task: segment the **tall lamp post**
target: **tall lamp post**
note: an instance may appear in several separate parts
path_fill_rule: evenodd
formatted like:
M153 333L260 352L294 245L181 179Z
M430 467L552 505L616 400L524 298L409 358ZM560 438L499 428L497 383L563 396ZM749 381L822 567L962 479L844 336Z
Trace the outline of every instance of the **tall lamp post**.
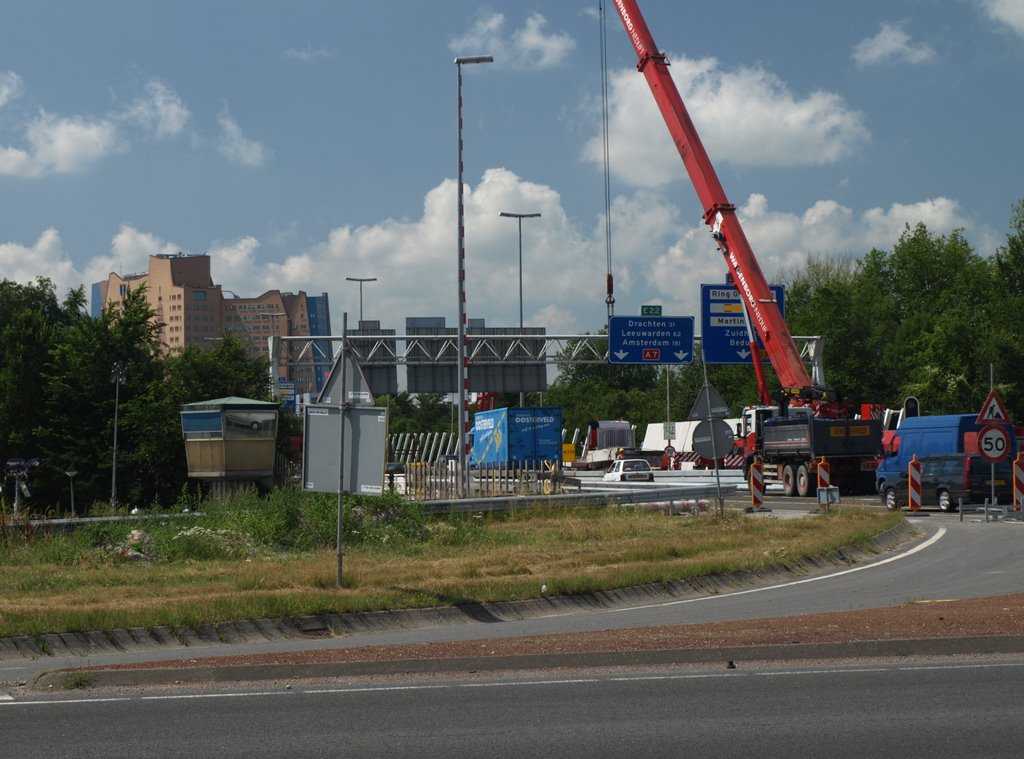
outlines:
M112 510L116 509L117 497L117 483L116 479L117 467L118 434L119 420L119 389L126 381L126 372L127 364L123 361L118 361L113 364L111 381L115 386L115 411L113 437L112 478L110 506Z
M367 282L373 282L378 281L376 277L369 278L349 277L345 277L346 281L357 282L359 285L359 318L360 324L363 320L363 284Z
M465 277L464 213L462 113L462 65L494 62L492 56L457 57L454 62L457 68L457 216L458 274L458 365L457 373L458 391L458 430L460 485L461 496L469 495L468 453L468 362L467 355Z
M522 219L527 218L537 218L541 217L541 213L526 213L500 212L501 217L513 218L517 219L518 224L519 242L519 316L520 338L522 338L523 320L523 268L522 245ZM524 407L524 393L521 391L519 395L519 406Z

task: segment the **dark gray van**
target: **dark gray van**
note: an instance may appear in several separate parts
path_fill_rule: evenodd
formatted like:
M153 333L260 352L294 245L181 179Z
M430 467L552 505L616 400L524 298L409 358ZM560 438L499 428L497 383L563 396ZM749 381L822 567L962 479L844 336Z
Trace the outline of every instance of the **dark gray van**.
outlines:
M921 457L922 507L936 506L943 511L956 511L961 498L964 504L982 504L993 495L993 466L978 455L960 454ZM908 475L905 469L898 480L887 482L881 493L882 501L888 509L894 511L908 504L909 496ZM1006 459L995 465L994 492L998 503L1010 505L1012 500L1012 460Z

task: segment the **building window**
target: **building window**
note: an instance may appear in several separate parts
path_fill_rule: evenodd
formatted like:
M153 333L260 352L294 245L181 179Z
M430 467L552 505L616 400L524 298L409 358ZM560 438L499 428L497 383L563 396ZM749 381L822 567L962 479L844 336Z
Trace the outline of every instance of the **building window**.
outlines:
M207 293L204 291L194 291L194 300L206 300Z

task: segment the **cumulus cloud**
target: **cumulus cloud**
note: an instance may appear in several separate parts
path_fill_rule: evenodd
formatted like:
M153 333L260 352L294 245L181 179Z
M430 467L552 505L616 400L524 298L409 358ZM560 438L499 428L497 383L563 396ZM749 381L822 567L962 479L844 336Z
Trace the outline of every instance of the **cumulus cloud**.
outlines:
M41 275L53 280L59 295L81 284L66 253L59 232L55 229L51 228L44 230L33 244L27 245L14 242L0 243L0 268L5 278L20 284L31 284Z
M151 80L144 86L144 94L136 99L129 107L123 116L126 120L142 128L158 139L177 136L183 131L191 115L189 110L177 93L165 84L157 80Z
M211 259L211 276L215 282L238 293L241 297L247 297L244 292L249 290L252 283L248 281L240 281L240 276L245 277L244 273L255 269L255 255L261 243L254 237L247 236L226 244L218 244L207 251ZM243 292L238 292L238 288L242 288ZM253 296L261 293L252 292Z
M7 103L19 96L23 90L24 84L22 79L16 72L10 71L0 71L0 108L4 107Z
M982 0L981 7L987 17L999 23L1007 26L1020 36L1024 38L1024 5L1018 0Z
M253 167L263 166L268 157L269 151L260 142L247 138L240 127L230 114L225 104L218 116L218 123L221 130L218 146L218 151L231 162Z
M110 154L124 149L124 145L113 122L105 119L93 120L76 117L60 117L41 111L39 115L26 126L25 135L28 148L0 147L0 175L28 177L38 177L53 173L70 173L82 171Z
M902 24L883 22L879 33L873 37L864 39L854 47L852 57L859 66L864 67L872 65L905 63L916 64L929 62L935 58L935 51L927 44L914 44L907 33L903 31Z
M95 282L106 281L111 272L123 275L146 272L148 268L148 260L151 255L175 253L181 251L181 247L170 241L165 240L153 234L140 230L129 224L122 224L111 239L110 252L93 257L84 268L81 281L88 286Z
M336 331L340 326L342 312L359 313L359 291L345 276L378 278L364 289L364 316L403 332L407 316L441 316L450 327L457 324L456 194L454 180L444 180L426 194L420 216L409 219L383 219L373 224L335 227L319 242L277 262L260 262L261 242L251 234L208 246L214 282L246 298L271 289L329 293ZM490 169L465 192L467 314L493 327L519 324L518 222L500 216L501 210L542 214L523 222L523 312L526 326L545 326L552 335L598 330L605 322L605 227L600 217L582 226L566 216L559 193L547 185L526 181L510 170ZM675 202L664 194L643 187L615 198L612 205L613 255L616 313L636 313L642 303L663 303L667 313L699 315L700 284L724 282L727 268L706 226L683 219ZM754 193L737 209L748 238L768 280L803 263L808 254L862 256L873 247L890 250L905 227L924 222L933 234L947 234L957 228L972 228L954 199L941 197L858 211L827 198L800 209L775 210L766 196ZM31 281L40 271L50 273L61 290L106 279L110 272L145 272L149 255L181 251L180 245L125 222L111 239L109 252L93 258L81 271L75 271L55 229L45 231L34 244L0 244L0 270L19 281Z
M832 200L819 200L801 212L771 210L767 197L753 193L736 211L747 237L765 275L770 281L784 272L801 266L809 254L862 256L872 249L891 250L905 227L924 223L932 234L947 234L970 223L954 200L942 197L908 204L895 203L887 208L876 207L859 213ZM657 256L644 286L657 292L667 305L671 304L684 314L698 314L700 305L695 283L725 282L726 266L706 227L702 224L688 229L661 254Z
M521 27L510 32L506 31L505 17L502 13L481 14L465 33L449 41L449 49L457 55L477 55L484 51L494 56L495 64L518 68L546 68L558 65L575 49L575 41L566 33L546 34L547 19L537 12L530 14Z
M713 57L699 60L675 59L670 70L712 160L750 166L790 166L831 164L845 157L870 138L861 113L849 109L840 95L819 90L801 98L793 94L777 76L759 68L744 68L725 72ZM657 187L684 177L679 157L643 76L631 69L609 75L610 169L620 179L634 186ZM600 133L588 141L583 148L584 160L603 166L603 143Z

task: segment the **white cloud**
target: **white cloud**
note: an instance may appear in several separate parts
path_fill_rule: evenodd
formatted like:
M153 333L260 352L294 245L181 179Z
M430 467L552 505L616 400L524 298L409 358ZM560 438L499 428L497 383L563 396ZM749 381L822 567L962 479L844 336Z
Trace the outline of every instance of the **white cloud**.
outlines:
M122 224L116 234L112 237L110 253L94 257L88 263L83 272L83 281L88 285L101 281L105 281L111 272L123 275L146 272L148 268L148 260L151 255L175 253L181 251L181 247L172 242L164 240L155 235L139 230L128 224Z
M336 227L321 242L278 262L257 262L261 244L253 235L208 245L214 282L246 298L274 289L330 294L335 331L339 331L343 310L354 320L359 308L359 291L345 276L378 278L364 287L364 316L404 333L406 316L440 316L455 327L458 308L454 181L445 180L427 193L419 219L385 219L371 225ZM517 326L519 309L517 222L500 216L501 211L542 214L523 222L523 307L526 326L545 326L552 335L596 330L605 323L606 261L603 219L597 218L584 230L564 213L560 196L551 187L526 181L507 169L492 169L465 192L467 315L491 326ZM636 313L641 303L663 303L667 313L699 315L700 284L724 282L727 268L706 226L684 222L674 201L646 188L613 199L613 267L617 313ZM765 196L753 193L737 211L760 266L769 280L803 262L808 254L862 256L873 247L890 250L906 226L923 222L934 235L972 226L953 199L938 198L857 212L828 198L794 211L775 211ZM18 281L31 281L39 271L49 272L62 290L107 279L109 272L145 272L150 254L178 252L181 246L125 223L111 239L110 252L93 258L80 274L74 270L55 230L47 230L34 245L0 244L0 268Z
M901 24L883 22L878 35L863 40L854 47L852 57L859 66L901 63L919 64L931 61L935 58L935 51L927 44L913 44L908 34L903 31Z
M57 230L51 228L44 231L33 245L25 245L13 242L0 243L0 270L5 278L23 285L32 283L41 275L53 280L60 298L69 289L80 285L72 264L63 248L61 237Z
M141 127L158 139L177 136L182 132L191 115L189 110L176 92L158 80L151 80L144 86L145 93L134 101L124 114L125 119Z
M221 134L218 143L218 148L222 155L232 162L254 167L262 166L268 158L269 151L259 142L246 137L237 123L231 116L225 104L218 116L218 122L221 128Z
M540 218L523 221L524 323L545 325L554 333L594 327L603 308L604 256L569 222L557 193L549 187L525 181L506 169L489 169L476 187L467 185L464 197L466 220L466 307L470 318L484 318L489 326L518 325L518 234L516 222L500 217L501 210L543 214ZM351 315L358 313L358 288L345 280L345 276L378 277L378 281L364 287L364 317L388 322L405 316L444 316L449 326L457 325L458 262L456 252L456 196L454 180L446 180L427 193L421 217L414 219L386 219L374 225L336 228L320 243L279 263L270 263L264 271L263 287L330 293L337 329L343 309Z
M1024 38L1024 4L1017 0L981 0L981 7L985 14L991 19L1009 27L1017 34Z
M450 40L449 49L457 55L471 55L488 54L493 56L495 64L518 68L547 68L560 64L575 48L575 41L567 33L546 34L544 30L548 20L540 13L532 13L520 28L506 35L505 26L505 16L499 12L486 15L481 14L468 30L461 36Z
M207 251L211 259L211 275L214 282L234 291L242 297L250 297L245 294L256 284L246 278L246 273L256 270L255 254L261 244L255 237L247 236L228 244L222 244L211 248ZM253 292L251 296L262 294Z
M314 48L310 43L306 43L302 48L291 48L284 51L284 58L307 63L320 59L333 58L337 53L337 49L324 47Z
M114 124L107 120L89 120L77 117L59 118L43 111L26 126L26 139L30 149L8 147L0 148L0 175L36 177L54 173L71 173L81 171L110 154L125 149Z
M801 266L809 254L862 256L872 249L891 250L906 226L924 223L931 234L948 234L955 229L968 226L968 220L962 215L956 202L947 198L937 198L910 204L894 204L887 208L872 208L858 215L851 209L831 200L820 200L801 213L772 211L764 195L754 194L736 211L750 244L766 278L771 281L785 272ZM644 283L648 292L655 292L660 300L680 314L699 314L699 284L724 282L727 268L706 227L702 224L687 229L665 251L657 256Z
M777 76L758 68L746 68L724 72L715 59L695 60L680 58L671 65L675 82L712 160L752 166L820 165L837 162L870 138L860 113L849 109L839 95L818 90L799 100ZM632 69L611 74L609 82L609 147L611 172L634 186L656 187L684 178L685 171L644 77ZM603 165L603 143L599 134L584 145L583 158L597 165Z
M10 71L0 71L0 108L4 107L7 103L19 96L23 90L24 85L22 79L16 72Z

